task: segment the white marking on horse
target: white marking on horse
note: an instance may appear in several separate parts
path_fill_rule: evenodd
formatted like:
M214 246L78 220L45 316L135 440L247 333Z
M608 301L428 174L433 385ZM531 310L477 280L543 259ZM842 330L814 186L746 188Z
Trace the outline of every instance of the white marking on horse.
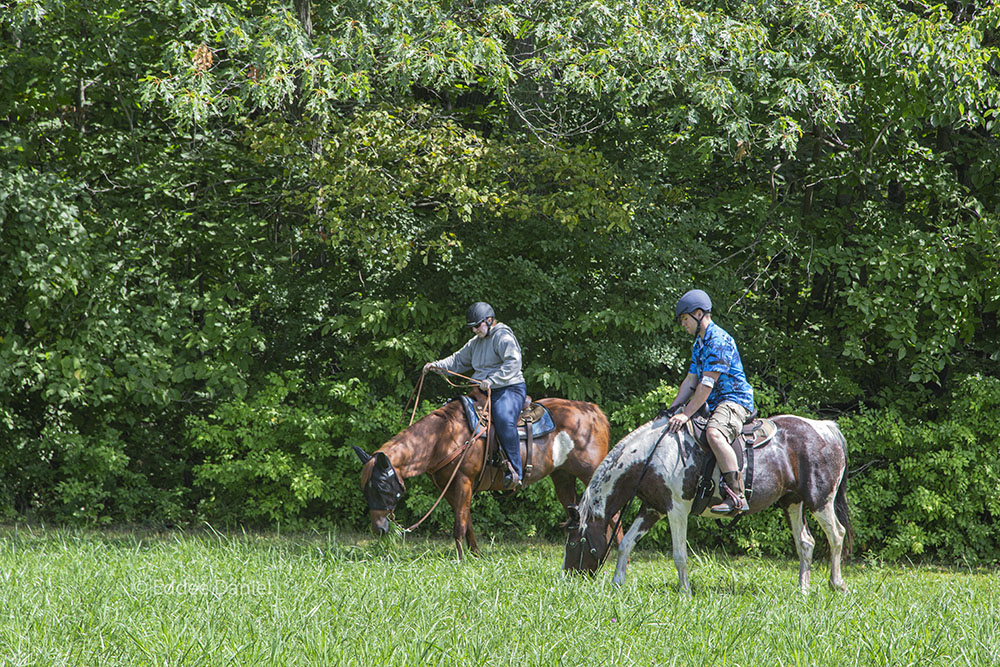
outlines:
M621 475L620 471L628 469L638 462L644 463L649 454L650 443L644 440L645 434L652 427L648 424L634 431L621 440L598 467L590 484L585 492L580 504L580 513L584 527L590 514L596 520L603 520L607 501Z
M828 420L816 420L805 418L800 418L806 422L822 437L828 442L833 443L841 443L842 435L835 422Z
M560 431L554 438L551 447L552 453L553 467L558 468L563 465L574 448L575 444L569 434L564 431Z

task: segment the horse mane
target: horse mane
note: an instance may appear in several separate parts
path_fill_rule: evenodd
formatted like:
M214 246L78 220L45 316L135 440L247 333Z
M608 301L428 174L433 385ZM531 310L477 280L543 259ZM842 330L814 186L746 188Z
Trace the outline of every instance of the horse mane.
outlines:
M646 429L641 427L632 431L619 441L598 466L580 501L578 508L581 519L581 524L585 526L591 517L595 516L597 509L604 511L610 492L603 497L595 498L594 489L614 488L611 482L619 477L624 468L619 468L618 465L625 451L636 441L646 435ZM646 427L653 422L647 422Z
M450 423L457 422L465 424L465 415L460 401L453 400L428 413L392 437L377 449L389 457L398 472L407 477L426 472L426 466L435 460L432 453L439 433L447 431ZM404 470L410 466L415 466L415 472Z

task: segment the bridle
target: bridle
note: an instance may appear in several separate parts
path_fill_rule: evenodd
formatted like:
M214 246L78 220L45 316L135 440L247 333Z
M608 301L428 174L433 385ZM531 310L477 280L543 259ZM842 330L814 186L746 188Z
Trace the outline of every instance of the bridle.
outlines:
M660 443L670 430L665 426L646 459L641 472L630 497L618 514L618 518L607 542L604 554L598 559L598 551L596 546L591 545L589 550L591 554L598 562L595 573L601 569L606 561L611 551L612 539L619 531L624 519L637 495L640 486L649 467L652 458ZM587 530L582 530L581 535L581 549L577 569L581 571L585 547L589 542L587 538ZM574 546L573 542L568 545Z
M492 426L490 418L492 395L491 388L487 388L486 395L485 412L487 419L480 421L472 435L459 449L445 457L442 461L429 469L430 475L443 468L456 458L460 457L440 494L429 510L415 523L407 528L400 528L405 533L411 532L426 520L442 500L455 478L474 442L483 437L489 438L489 432ZM450 385L457 388L478 387L479 383L472 378L453 371L441 369L446 373L468 381L468 383L456 383L444 376L445 381ZM409 425L412 426L419 401L419 397L427 371L423 370L410 400L414 403ZM394 507L386 517L395 524L394 513ZM477 488L485 469L485 464L480 473L480 479L476 480L473 489Z

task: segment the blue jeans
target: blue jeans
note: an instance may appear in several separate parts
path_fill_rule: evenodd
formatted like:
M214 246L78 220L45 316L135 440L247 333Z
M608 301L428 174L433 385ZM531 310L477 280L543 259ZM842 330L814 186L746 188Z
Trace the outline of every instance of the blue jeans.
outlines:
M522 382L514 385L492 390L492 412L493 424L500 444L510 460L519 477L523 475L520 451L520 442L516 426L517 419L522 409L526 394L526 384Z

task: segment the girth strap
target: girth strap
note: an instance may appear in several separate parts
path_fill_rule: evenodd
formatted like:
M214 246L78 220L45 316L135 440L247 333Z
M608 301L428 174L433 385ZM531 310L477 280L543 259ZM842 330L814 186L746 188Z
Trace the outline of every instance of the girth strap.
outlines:
M525 457L523 469L522 482L528 479L533 469L532 459L533 441L533 422L530 420L525 420L524 427L527 435L525 443L526 445Z

